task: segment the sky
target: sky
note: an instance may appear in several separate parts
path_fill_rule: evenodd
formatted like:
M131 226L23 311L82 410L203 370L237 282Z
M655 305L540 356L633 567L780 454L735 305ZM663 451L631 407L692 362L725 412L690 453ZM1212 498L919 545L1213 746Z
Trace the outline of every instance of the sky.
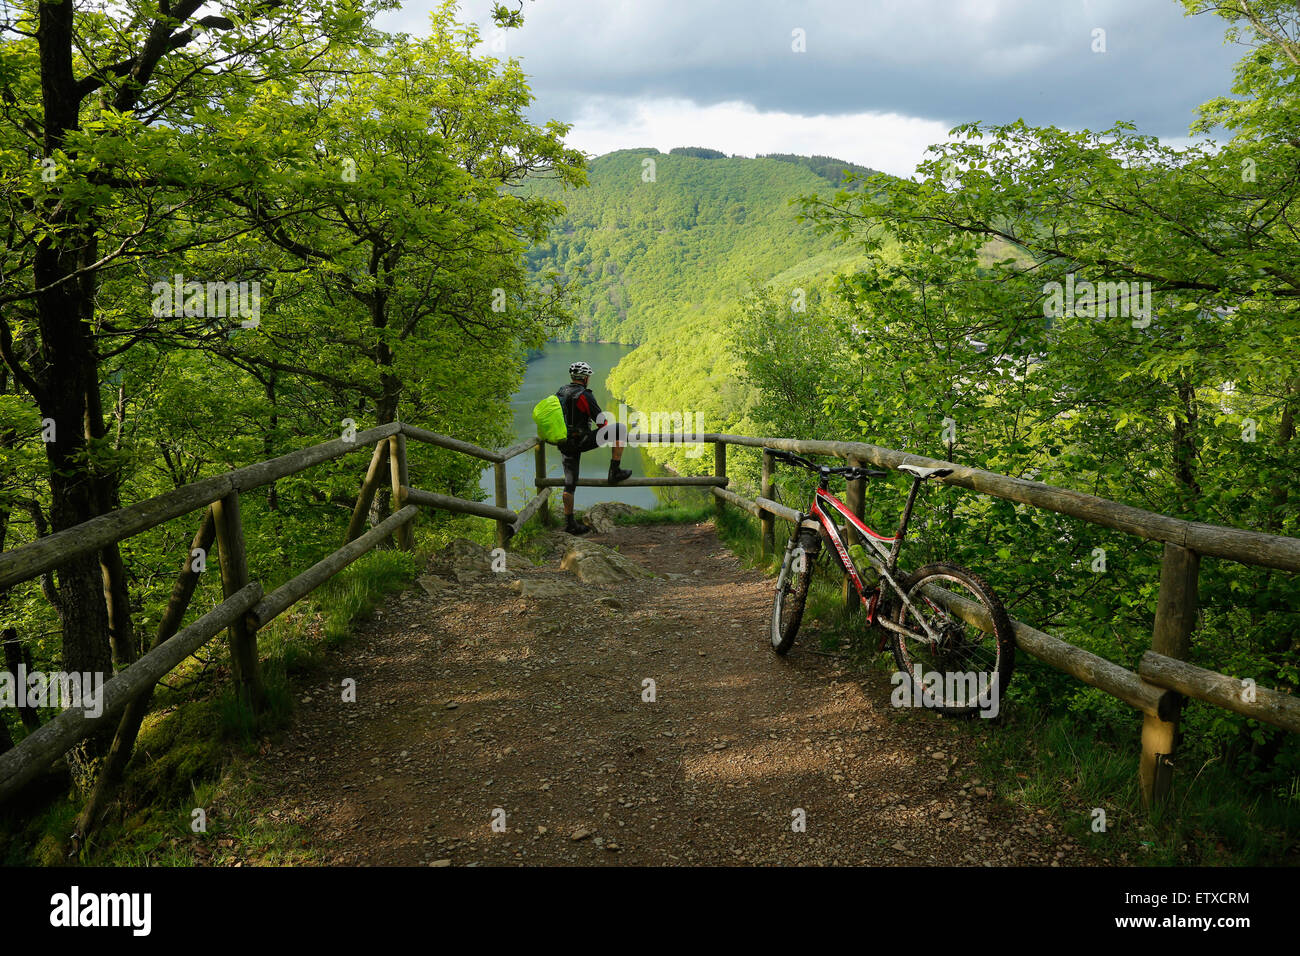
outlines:
M909 177L929 145L945 141L952 126L967 122L1003 123L1022 118L1031 124L1100 130L1122 119L1175 145L1186 142L1197 104L1230 91L1233 66L1246 49L1224 43L1224 22L1209 13L1188 18L1178 0L523 0L524 27L500 33L489 18L493 0L463 0L460 19L480 24L490 55L518 58L536 97L530 116L535 121L554 119L573 125L567 143L592 155L633 147L705 146L738 155L774 152L827 155ZM405 0L400 10L384 14L379 24L390 31L427 32L428 13L439 0Z

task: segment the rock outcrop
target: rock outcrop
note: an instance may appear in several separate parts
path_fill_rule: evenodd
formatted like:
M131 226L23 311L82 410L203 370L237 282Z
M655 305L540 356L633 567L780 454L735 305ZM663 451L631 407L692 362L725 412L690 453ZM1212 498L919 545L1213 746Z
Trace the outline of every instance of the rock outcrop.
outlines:
M584 522L598 534L607 534L613 531L619 518L635 513L641 512L645 509L619 502L601 502L586 510L583 517Z
M652 573L611 548L589 541L574 538L561 559L561 568L572 573L585 584L606 585L618 585L634 580L641 580L656 577Z
M499 557L494 559L492 550L466 538L457 538L450 542L430 560L429 568L430 574L464 583L486 580L497 574L527 570L533 568L532 563L518 553L507 551L504 555L504 566ZM496 571L493 566L494 560L502 571ZM427 592L431 586L421 582Z

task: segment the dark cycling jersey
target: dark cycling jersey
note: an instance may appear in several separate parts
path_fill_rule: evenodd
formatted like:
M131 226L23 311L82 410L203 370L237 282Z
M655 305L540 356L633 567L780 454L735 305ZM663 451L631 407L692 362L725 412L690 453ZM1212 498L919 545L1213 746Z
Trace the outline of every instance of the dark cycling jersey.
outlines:
M561 387L556 394L560 401L566 424L568 436L564 445L578 445L586 443L586 436L602 412L590 389L579 383L571 383Z

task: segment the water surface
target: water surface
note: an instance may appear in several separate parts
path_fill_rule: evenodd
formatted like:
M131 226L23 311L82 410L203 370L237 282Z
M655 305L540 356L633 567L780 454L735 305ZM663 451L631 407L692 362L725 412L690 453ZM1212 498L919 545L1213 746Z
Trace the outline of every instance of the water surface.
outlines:
M619 402L608 390L606 383L609 372L634 346L616 344L548 343L544 354L528 363L523 382L511 401L515 441L536 436L536 426L531 417L532 409L537 403L569 381L568 366L575 361L584 361L594 369L589 384L601 409L617 415ZM575 492L575 507L579 512L598 502L619 501L645 508L654 508L659 499L653 487L580 487ZM534 453L530 451L507 462L508 507L517 510L533 496ZM606 478L611 458L610 448L598 448L581 455L581 477ZM621 462L636 476L663 474L662 469L643 457L639 448L626 447ZM547 476L562 477L560 454L554 445L547 445ZM494 492L493 469L484 469L480 484L492 501ZM552 493L553 511L560 514L560 488Z

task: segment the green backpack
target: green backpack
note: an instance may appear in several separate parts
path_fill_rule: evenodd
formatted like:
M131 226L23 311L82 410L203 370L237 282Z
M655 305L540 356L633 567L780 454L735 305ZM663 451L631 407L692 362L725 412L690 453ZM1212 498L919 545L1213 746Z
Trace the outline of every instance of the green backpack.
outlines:
M537 426L538 435L543 441L555 444L565 441L568 435L567 427L560 401L557 395L553 394L546 397L535 406L532 412L532 417Z

